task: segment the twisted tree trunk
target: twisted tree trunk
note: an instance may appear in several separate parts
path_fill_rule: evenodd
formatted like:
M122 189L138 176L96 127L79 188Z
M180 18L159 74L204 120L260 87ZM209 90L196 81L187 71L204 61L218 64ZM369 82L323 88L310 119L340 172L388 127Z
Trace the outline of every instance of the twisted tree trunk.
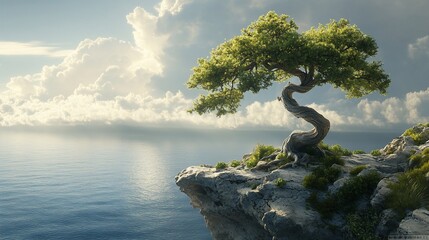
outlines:
M293 131L290 135L284 142L282 148L282 152L287 154L288 156L292 156L295 160L294 164L300 164L308 161L308 154L305 152L311 149L321 152L317 146L326 136L330 128L330 121L313 109L305 106L300 106L292 96L293 92L305 93L311 90L315 85L314 79L307 80L306 77L301 79L301 85L290 84L283 89L281 99L284 105L284 107L296 117L301 118L308 122L314 126L313 130L302 132L304 131Z

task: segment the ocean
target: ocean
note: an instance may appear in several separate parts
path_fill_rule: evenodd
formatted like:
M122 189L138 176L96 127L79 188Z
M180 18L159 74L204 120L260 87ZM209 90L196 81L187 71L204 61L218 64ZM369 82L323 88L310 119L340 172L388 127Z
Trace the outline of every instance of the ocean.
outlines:
M175 183L174 176L183 169L191 165L212 164L221 161L227 162L236 159L240 159L243 154L249 153L257 143L280 146L289 133L281 130L220 130L148 129L119 128L111 129L76 129L70 128L50 130L1 130L0 147L0 239L82 239L152 239L156 240L169 239L212 239L199 212L191 207L188 197L179 190ZM380 148L401 133L349 133L331 132L324 141L330 144L339 144L350 149L361 149L368 152L373 149Z

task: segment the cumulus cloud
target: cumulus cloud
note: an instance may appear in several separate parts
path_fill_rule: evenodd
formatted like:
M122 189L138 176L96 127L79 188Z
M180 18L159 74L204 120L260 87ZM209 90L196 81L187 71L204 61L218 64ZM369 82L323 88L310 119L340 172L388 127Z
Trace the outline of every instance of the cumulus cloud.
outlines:
M133 30L134 41L130 43L113 38L85 39L57 65L46 66L38 73L31 75L12 77L6 86L6 90L0 93L0 126L27 125L75 125L91 123L110 124L122 123L145 125L178 125L228 128L256 126L279 127L290 129L309 129L311 125L287 112L280 101L254 102L242 107L238 113L220 118L210 114L200 116L187 113L192 104L192 99L186 96L180 91L169 91L159 95L154 94L154 79L167 81L162 78L166 71L166 51L178 46L189 47L203 36L209 30L199 27L200 21L181 28L175 20L191 1L187 0L165 0L156 6L156 12L152 13L142 8L137 8L126 17ZM403 98L392 97L382 101L362 100L355 106L345 100L328 103L313 103L309 105L328 118L335 129L347 129L351 126L384 126L388 124L414 123L429 120L429 113L426 107L429 103L429 88L423 91L409 93ZM421 49L427 40L423 39L412 44L412 48ZM253 8L260 7L254 0ZM185 23L192 23L191 19L186 19ZM173 82L175 78L167 80Z
M37 42L22 42L4 41L0 41L0 55L7 56L43 56L57 58L62 58L70 54L72 50L66 50L51 46L44 45L43 43Z
M420 57L429 57L429 35L426 35L426 36L419 38L413 43L409 44L408 47L408 54L410 58L414 59Z

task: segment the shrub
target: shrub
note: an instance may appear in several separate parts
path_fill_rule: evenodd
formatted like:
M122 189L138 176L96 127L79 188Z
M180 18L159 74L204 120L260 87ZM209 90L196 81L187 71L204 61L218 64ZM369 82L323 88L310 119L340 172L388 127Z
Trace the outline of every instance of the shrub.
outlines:
M337 168L331 167L327 168L323 167L318 167L312 171L312 173L304 177L303 182L303 186L310 189L322 190L326 190L328 185L331 184L337 180L341 173L341 170Z
M336 154L334 155L344 156L348 156L352 155L352 152L349 150L342 147L338 144L332 146L331 145L330 150Z
M320 142L318 146L318 147L326 152L329 152L333 155L340 156L348 156L352 155L352 152L349 150L345 148L344 148L338 144L337 144L330 146L327 144L323 142Z
M427 162L420 167L410 170L402 174L398 178L398 182L389 184L388 187L392 190L390 194L387 199L387 203L388 207L392 208L399 214L404 216L408 210L411 211L421 207L429 208L429 182L426 176L429 171L429 162Z
M246 166L249 168L255 167L260 160L261 159L270 155L276 151L280 150L272 146L262 145L263 144L258 144L254 149L250 156L246 161Z
M403 134L405 136L410 136L414 141L417 145L420 145L424 143L429 140L428 136L426 134L426 136L422 134L417 132L415 127L414 127L406 130ZM419 124L418 127L429 127L429 123L424 123L426 124Z
M375 170L365 175L353 177L346 181L342 187L336 192L328 196L324 199L320 200L314 195L307 199L307 202L320 213L323 218L329 218L336 211L342 211L351 212L354 208L354 203L360 198L364 196L368 196L372 194L378 183L381 179L381 177Z
M231 160L230 166L233 167L237 167L241 165L241 161L237 160L233 160L232 162Z
M429 162L429 148L426 148L420 153L412 155L409 160L410 160L410 164L408 164L414 168L418 168L422 166L426 163Z
M350 174L353 176L354 176L358 175L361 171L367 168L367 166L365 165L360 165L358 166L357 166L350 170Z
M365 154L366 152L362 150L355 150L354 149L353 154Z
M274 182L274 183L277 187L282 188L286 185L286 181L282 178L277 178Z
M348 229L348 234L350 239L363 240L376 240L380 239L375 233L376 228L381 218L378 212L374 209L370 209L363 212L358 213L354 213L347 215L346 220L347 225Z
M224 169L228 167L228 164L224 162L218 162L215 166L215 167L217 170Z
M328 155L320 159L323 166L325 166L327 168L331 167L334 163L335 164L339 165L344 166L345 163L343 159L341 159L341 157L336 155L332 155L330 156Z
M381 154L380 150L376 149L377 150L372 150L370 154L373 156L381 156Z

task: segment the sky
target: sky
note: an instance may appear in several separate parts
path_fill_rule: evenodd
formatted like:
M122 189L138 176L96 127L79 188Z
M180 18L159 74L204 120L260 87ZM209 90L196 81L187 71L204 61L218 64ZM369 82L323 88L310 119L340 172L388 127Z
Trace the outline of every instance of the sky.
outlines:
M277 84L255 95L246 94L238 113L218 118L212 114L192 115L187 112L195 98L203 91L186 89L186 82L199 58L206 58L213 48L234 36L260 16L271 10L291 16L296 22L301 32L334 19L346 18L376 40L379 50L376 60L381 60L392 81L387 95L371 94L359 99L347 99L342 91L328 85L315 88L304 95L294 95L300 104L313 107L331 121L331 131L387 131L406 128L416 123L429 121L429 14L429 0L360 0L309 0L305 1L291 0L132 0L123 1L109 0L75 1L21 0L1 0L0 5L0 126L4 128L15 126L42 126L99 125L103 126L122 125L142 127L235 128L256 128L307 129L311 126L287 112L276 99L285 84Z

